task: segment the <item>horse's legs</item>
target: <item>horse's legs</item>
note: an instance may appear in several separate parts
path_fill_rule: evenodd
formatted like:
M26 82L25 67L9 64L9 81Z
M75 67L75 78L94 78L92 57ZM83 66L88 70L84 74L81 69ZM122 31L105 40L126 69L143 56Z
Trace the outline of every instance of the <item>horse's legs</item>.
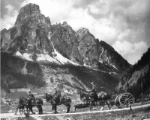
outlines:
M55 110L54 105L52 105L52 110Z
M91 100L90 105L90 112L93 108L93 102Z
M38 105L37 107L39 111L39 114L43 114L43 110L41 105Z
M25 112L23 110L25 109L21 108L20 107L19 111L21 115Z
M111 109L111 106L110 101L106 101L106 103L109 109Z
M52 110L54 110L54 114L58 113L57 112L57 105L52 105Z
M104 106L102 106L100 110L101 112L103 110Z
M19 107L19 105L18 105L15 112L15 116L17 114Z
M55 105L54 109L55 107L55 114L58 113L57 109L57 105Z
M74 112L76 112L76 106L74 106Z
M70 109L71 105L69 103L67 106L66 104L67 110L66 114L67 113L71 112L70 111Z
M103 110L105 102L104 104L102 101L102 106L100 110L101 112Z
M35 114L35 111L34 113L32 108L34 106L29 106L29 111L31 111L33 115L34 114Z

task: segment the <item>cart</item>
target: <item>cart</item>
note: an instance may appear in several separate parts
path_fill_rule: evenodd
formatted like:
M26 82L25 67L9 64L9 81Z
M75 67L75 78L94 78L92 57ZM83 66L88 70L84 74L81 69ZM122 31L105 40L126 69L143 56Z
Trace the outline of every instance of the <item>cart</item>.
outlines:
M133 95L130 93L122 93L124 94L119 94L115 99L116 105L118 108L122 108L132 106L130 105L134 104L135 99Z

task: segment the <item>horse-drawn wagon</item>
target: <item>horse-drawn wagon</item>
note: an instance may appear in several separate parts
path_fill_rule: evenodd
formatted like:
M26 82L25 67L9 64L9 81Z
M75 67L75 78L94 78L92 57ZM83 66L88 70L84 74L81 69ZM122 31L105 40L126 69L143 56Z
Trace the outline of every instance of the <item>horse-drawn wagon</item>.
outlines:
M100 92L95 94L89 94L84 92L80 92L80 98L83 102L83 100L86 101L86 102L85 102L75 105L75 111L77 107L78 108L82 108L82 105L84 108L85 104L88 108L90 106L92 109L92 106L101 106L101 110L103 110L104 106L107 105L110 110L115 104L118 108L132 107L131 106L133 105L135 100L134 96L130 93L123 93L116 96L116 94L113 98L113 95L110 95L106 92L102 91ZM97 94L97 99L94 99L94 95L95 95ZM91 101L92 100L92 102L88 102L87 101ZM88 98L92 98L92 99L88 99ZM86 104L89 103L91 104Z

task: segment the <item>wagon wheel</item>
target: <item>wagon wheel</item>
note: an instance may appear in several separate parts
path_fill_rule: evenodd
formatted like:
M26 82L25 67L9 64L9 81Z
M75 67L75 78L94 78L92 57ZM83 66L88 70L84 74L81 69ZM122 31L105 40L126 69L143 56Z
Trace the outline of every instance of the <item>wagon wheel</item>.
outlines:
M133 104L134 102L134 96L132 94L128 93L123 93L125 94L121 94L119 97L119 102L121 107L127 107Z

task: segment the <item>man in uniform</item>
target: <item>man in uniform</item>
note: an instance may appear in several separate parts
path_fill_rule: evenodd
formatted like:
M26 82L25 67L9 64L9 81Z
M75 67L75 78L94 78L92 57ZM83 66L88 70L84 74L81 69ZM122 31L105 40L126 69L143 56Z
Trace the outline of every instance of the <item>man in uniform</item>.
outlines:
M61 92L59 88L59 84L57 84L54 89L55 93L54 94L58 99L59 97L59 102L61 97Z
M87 90L87 92L96 92L96 84L95 86L94 82L91 82L92 89L91 90Z
M92 89L91 91L96 92L96 86L93 81L92 83L91 81Z
M28 98L31 99L35 99L35 98L31 91L29 91L28 94Z
M92 89L87 91L90 93L90 97L92 100L97 99L98 99L97 93L96 90L96 84L95 86L94 82L91 82Z

